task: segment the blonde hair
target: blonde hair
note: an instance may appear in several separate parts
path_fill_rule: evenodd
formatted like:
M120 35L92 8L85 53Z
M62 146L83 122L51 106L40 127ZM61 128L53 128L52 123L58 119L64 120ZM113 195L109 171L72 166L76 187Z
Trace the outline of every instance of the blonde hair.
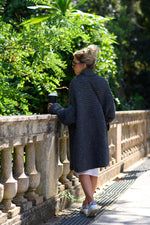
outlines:
M94 45L91 45L87 46L87 47L77 51L73 54L74 58L75 56L79 62L84 63L86 64L88 68L92 68L96 65L95 64L99 50L98 46Z

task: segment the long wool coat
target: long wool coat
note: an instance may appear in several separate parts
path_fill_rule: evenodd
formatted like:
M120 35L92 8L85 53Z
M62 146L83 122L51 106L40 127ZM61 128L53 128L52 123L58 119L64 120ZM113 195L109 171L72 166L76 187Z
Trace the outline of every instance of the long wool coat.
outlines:
M66 108L61 107L58 103L53 104L50 111L52 113L56 113L60 119L62 123L66 124L69 128L70 140L70 169L77 172L81 172L89 169L108 166L109 162L109 153L107 131L107 124L113 120L115 116L115 110L113 98L108 84L106 80L96 74L90 69L86 69L86 70L72 80L70 86L70 105Z

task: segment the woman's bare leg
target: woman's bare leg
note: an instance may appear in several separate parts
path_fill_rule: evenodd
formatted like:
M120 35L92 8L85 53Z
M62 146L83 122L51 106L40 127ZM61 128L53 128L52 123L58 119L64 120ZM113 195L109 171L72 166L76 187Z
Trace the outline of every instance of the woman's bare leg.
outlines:
M93 195L95 193L97 186L98 177L94 176L90 176L91 181L93 190Z
M93 196L96 190L97 186L98 177L94 176L90 176L91 182L92 184ZM83 205L85 205L89 203L87 198L87 196L83 202Z
M93 182L93 178L92 180L90 175L86 175L82 174L84 175L79 175L79 179L81 183L83 190L85 194L85 198L86 197L83 203L83 205L85 205L92 201L93 201L93 184L95 184L95 182Z

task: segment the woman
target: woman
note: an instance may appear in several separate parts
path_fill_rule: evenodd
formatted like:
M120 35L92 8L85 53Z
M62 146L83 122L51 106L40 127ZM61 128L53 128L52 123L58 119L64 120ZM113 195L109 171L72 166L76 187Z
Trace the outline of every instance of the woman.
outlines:
M83 202L81 210L86 216L95 216L98 209L96 202L94 200L93 195L95 191L97 183L98 175L98 169L101 167L106 167L109 163L109 154L107 132L107 127L110 122L114 119L115 115L115 110L113 98L108 84L105 79L99 76L92 71L95 65L98 49L96 45L91 45L86 48L77 51L73 54L74 58L73 59L72 66L76 76L72 80L70 84L70 105L66 108L61 107L58 103L52 104L50 106L50 113L57 114L62 123L66 124L69 128L70 142L70 168L75 171L78 175L83 189L85 194L85 199Z

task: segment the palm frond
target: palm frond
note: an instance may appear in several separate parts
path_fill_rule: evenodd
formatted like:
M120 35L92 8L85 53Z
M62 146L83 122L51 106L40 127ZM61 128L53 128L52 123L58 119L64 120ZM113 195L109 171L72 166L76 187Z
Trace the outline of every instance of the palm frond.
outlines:
M72 2L72 0L55 0L54 2L54 6L55 4L57 8L61 11L64 16L66 12L70 7Z
M36 9L52 9L52 7L51 6L43 5L36 5L34 6L28 6L27 8L35 10Z
M39 16L35 18L32 18L23 22L23 23L20 24L24 26L28 25L32 25L40 23L45 21L50 17L46 15L42 15L44 16Z

